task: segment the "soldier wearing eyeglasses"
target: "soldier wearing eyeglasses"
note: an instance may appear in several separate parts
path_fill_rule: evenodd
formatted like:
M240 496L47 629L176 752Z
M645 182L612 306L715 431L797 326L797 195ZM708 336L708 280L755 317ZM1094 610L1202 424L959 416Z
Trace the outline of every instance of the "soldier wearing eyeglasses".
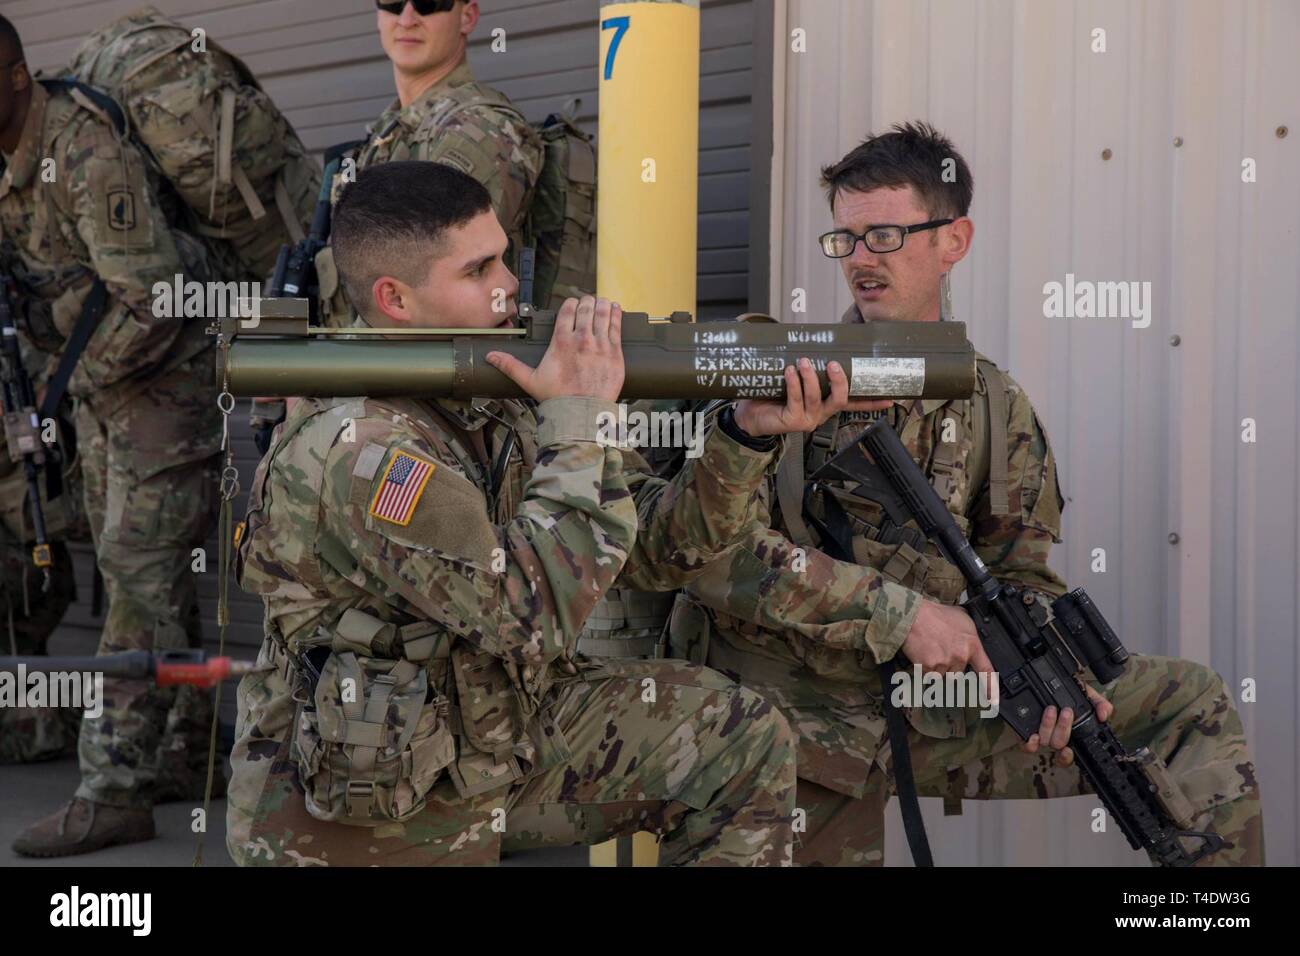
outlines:
M771 523L690 585L675 609L670 632L675 656L701 662L736 678L782 708L797 734L796 865L880 865L884 856L884 806L894 787L892 748L881 746L885 727L879 666L899 655L899 668L939 673L992 670L968 614L957 606L965 580L911 522L901 528L846 483L818 482L809 489L805 477L862 432L871 417L885 415L996 579L1019 586L1044 604L1066 592L1065 582L1047 565L1051 545L1060 541L1062 498L1049 439L1025 391L1004 371L980 356L977 391L971 400L899 400L875 412L845 411L808 435L790 435L769 500ZM867 140L822 173L835 227L819 238L824 255L838 260L855 301L841 321L938 321L942 318L941 280L970 250L974 228L968 212L973 190L970 170L951 142L927 124L905 124ZM1240 718L1222 679L1210 668L1190 661L1134 654L1125 674L1110 685L1088 688L1097 712L1130 747L1149 746L1166 764L1196 814L1191 829L1219 834L1226 846L1204 860L1209 865L1263 863L1262 824L1258 786ZM962 799L1037 798L1089 793L1068 746L1073 714L1048 708L1039 731L1025 745L1001 719L981 719L974 709L916 707L906 711L916 791L944 799L946 812L959 813ZM855 562L835 561L817 549L824 531L847 525Z

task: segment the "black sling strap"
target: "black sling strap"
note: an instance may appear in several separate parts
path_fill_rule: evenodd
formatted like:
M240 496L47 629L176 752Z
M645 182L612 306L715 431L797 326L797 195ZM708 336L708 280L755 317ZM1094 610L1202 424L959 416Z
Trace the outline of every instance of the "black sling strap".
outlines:
M934 863L920 809L913 773L905 719L901 710L894 705L891 698L892 678L897 669L895 658L881 664L883 684L882 698L887 724L895 784L907 838L915 866L920 867L933 867Z
M102 280L96 278L84 302L76 324L63 350L57 368L50 380L39 413L41 419L55 417L80 356L103 315L108 299L107 287Z
M897 669L896 657L880 664L882 680L882 701L890 744L893 776L907 838L915 866L928 868L934 866L916 791L905 717L891 700L892 678ZM810 506L815 484L810 482L805 487L803 518L818 531L821 549L838 560L856 564L851 545L852 535L846 513L832 495L824 494L825 522L814 515Z
M84 303L76 324L64 348L56 371L48 383L45 398L39 410L41 420L55 416L77 363L102 315L107 303L107 287L97 277ZM76 91L82 94L107 116L121 135L127 131L128 125L122 108L112 97L102 91L74 79L66 78L40 79L41 84L50 92L62 91L69 92Z

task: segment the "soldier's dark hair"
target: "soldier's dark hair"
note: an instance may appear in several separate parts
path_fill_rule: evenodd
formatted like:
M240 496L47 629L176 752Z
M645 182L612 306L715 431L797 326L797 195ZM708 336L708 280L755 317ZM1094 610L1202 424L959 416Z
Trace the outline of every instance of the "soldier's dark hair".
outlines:
M843 191L867 192L874 189L912 186L931 218L961 217L968 214L973 191L973 180L968 165L949 139L925 121L895 124L887 133L870 136L839 161L821 169L821 181L833 211L837 195Z
M354 182L344 186L333 213L331 237L336 267L350 302L364 316L371 315L371 290L378 279L389 275L415 287L425 282L433 260L444 254L446 230L463 225L492 208L490 193L478 180L448 165L424 161L399 161L374 166L361 171Z
M5 63L22 60L25 56L22 43L17 30L7 17L0 15L0 55Z

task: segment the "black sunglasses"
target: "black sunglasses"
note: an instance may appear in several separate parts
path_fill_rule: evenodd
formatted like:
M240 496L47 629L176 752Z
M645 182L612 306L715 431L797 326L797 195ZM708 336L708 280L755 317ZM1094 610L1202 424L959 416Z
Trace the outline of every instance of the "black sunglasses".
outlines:
M409 0L414 7L417 14L424 16L448 11L454 8L456 0ZM380 2L376 0L376 8L383 12L395 15L400 15L407 4L408 0L400 2Z

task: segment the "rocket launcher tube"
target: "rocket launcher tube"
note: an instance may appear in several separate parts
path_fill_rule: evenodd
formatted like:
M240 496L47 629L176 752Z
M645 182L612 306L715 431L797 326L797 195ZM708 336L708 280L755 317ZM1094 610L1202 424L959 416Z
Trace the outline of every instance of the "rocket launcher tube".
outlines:
M680 312L665 320L625 311L621 325L626 374L621 399L694 399L785 398L783 369L805 356L813 363L824 393L829 394L827 363L837 360L849 378L851 397L969 399L975 390L976 358L963 323L874 322L858 324L789 324L754 321L696 323ZM522 309L522 329L322 329L309 326L301 310L285 310L279 319L264 299L261 321L253 328L237 319L222 320L218 378L227 381L235 397L411 396L438 398L524 398L523 390L484 360L492 350L508 353L535 368L540 362L554 330L555 313Z

